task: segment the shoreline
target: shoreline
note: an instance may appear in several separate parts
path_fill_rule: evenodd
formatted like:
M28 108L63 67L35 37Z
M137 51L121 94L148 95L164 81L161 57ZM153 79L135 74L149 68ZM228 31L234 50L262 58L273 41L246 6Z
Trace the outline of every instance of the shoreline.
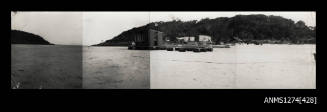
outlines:
M95 45L97 46L91 45L70 45L54 44L10 44L13 45L44 45L59 46L74 46L89 47L104 47L108 46L113 47L127 47L129 46L120 45L122 46L112 45L114 46L110 45ZM263 46L264 44L267 45L317 45L315 44L308 43L302 44L287 44L281 43L283 44L268 43L262 43ZM235 45L257 45L253 43L248 44L244 43L235 43ZM230 45L233 43L228 43L226 44L212 44L215 45Z

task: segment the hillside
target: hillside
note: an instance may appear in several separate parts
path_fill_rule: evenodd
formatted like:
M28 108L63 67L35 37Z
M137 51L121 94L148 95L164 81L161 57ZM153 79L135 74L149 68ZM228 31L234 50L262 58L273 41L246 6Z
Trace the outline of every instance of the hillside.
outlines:
M22 31L16 30L11 30L11 44L31 44L46 45L53 45L53 44L47 41L42 37L34 34Z
M136 32L145 28L157 29L165 33L165 37L171 40L176 40L176 37L187 36L193 36L201 34L204 35L209 35L215 43L224 42L226 43L233 42L234 37L237 37L245 41L254 41L286 43L300 44L307 43L314 44L316 40L316 27L307 27L303 21L294 22L293 20L284 18L279 16L253 15L237 15L230 18L226 17L222 17L213 19L206 18L201 20L185 21L175 20L167 22L158 22L150 23L146 25L128 30L123 32L119 35L113 38L102 43L95 45L98 46L127 45L129 40L130 42L132 35ZM157 26L154 25L157 24Z

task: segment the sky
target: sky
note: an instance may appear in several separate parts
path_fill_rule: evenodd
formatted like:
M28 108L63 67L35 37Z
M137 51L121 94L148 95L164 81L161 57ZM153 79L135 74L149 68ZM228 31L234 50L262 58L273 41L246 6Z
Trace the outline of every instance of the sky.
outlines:
M19 12L13 16L13 14L11 14L11 29L21 30L24 31L39 35L44 38L51 43L57 44L70 45L81 45L82 41L82 28L83 23L82 19L82 12L29 12Z
M198 20L205 18L230 17L241 14L241 15L258 14L281 16L285 18L291 19L296 22L300 20L304 21L308 26L316 26L316 13L314 12L245 12L212 12L214 11L206 12L160 12L150 11L138 12L134 11L130 12L124 12L118 11L116 12L19 12L15 15L11 14L11 28L14 29L21 30L40 35L50 42L55 44L74 45L90 45L97 44L104 41L112 38L127 30L144 25L151 22L164 21L170 21L174 19L179 19L183 21Z

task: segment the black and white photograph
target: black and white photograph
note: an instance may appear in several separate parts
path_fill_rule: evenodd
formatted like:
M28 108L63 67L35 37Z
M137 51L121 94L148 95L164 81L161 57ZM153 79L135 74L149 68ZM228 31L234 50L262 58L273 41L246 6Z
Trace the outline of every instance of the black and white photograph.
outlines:
M83 79L82 72L82 40L83 34L82 13L80 12L21 12L17 11L15 12L11 12L11 88L14 89L82 89Z
M11 11L11 89L316 89L316 11L311 11L177 11L76 11L72 12L66 11Z

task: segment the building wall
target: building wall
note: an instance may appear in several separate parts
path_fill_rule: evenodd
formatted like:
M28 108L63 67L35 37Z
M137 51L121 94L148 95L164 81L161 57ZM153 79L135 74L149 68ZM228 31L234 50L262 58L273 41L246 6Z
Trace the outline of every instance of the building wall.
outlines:
M147 36L149 36L147 31L141 31L133 35L133 39L132 42L133 40L136 44L136 46L149 46L148 39L149 41L149 37Z
M211 41L211 37L206 35L199 35L199 41Z
M158 31L150 29L149 32L149 47L151 47L155 46L155 41L157 41L157 46L164 46L164 43L163 32Z
M164 43L165 41L163 37L163 32L158 32L158 46L164 46Z

